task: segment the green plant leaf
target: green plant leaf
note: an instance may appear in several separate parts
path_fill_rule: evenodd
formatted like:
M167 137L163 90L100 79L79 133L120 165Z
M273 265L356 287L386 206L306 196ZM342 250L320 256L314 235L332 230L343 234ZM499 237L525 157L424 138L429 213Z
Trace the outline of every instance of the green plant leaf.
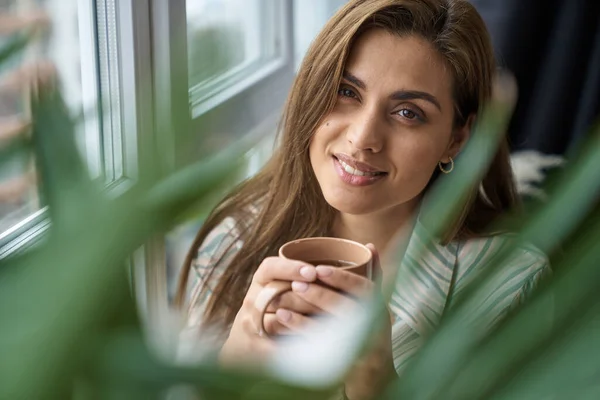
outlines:
M580 156L574 158L572 166L565 171L563 175L558 181L558 190L554 190L555 193L552 200L536 214L523 230L522 235L525 241L534 241L545 252L549 253L561 243L580 223L597 203L597 200L600 196L600 182L597 165L600 154L600 121L590 133L585 150Z
M0 170L8 163L9 163L16 159L25 159L28 155L31 149L31 144L30 140L22 136L18 136L18 137L0 146Z
M89 178L86 167L80 156L75 142L74 125L68 114L67 108L59 92L49 88L41 88L37 97L32 103L32 111L33 125L32 134L36 157L37 168L40 179L39 185L41 189L42 203L48 205L50 218L55 228L60 228L64 225L76 224L75 219L80 218L85 211L93 209L92 205L98 201L101 196L99 188L95 186Z
M509 381L505 382L492 399L548 398L565 399L595 399L600 398L600 385L599 381L600 369L600 346L598 346L598 332L600 328L600 308L597 302L595 307L591 307L587 312L582 312L578 324L570 325L568 331L552 340L552 347L518 370L518 374Z
M515 250L514 246L500 254L481 276L465 293L441 328L429 341L404 375L402 381L398 383L393 391L394 395L417 399L431 399L444 392L460 372L463 364L472 354L479 342L472 334L471 328L463 323L475 305L484 295L485 283L493 280L500 264ZM560 184L565 194L552 199L546 207L533 216L526 229L521 233L517 243L526 243L538 235L546 238L543 242L549 247L558 244L579 223L597 196L598 180L594 178L594 163L600 156L600 142L594 133L594 141L587 154L566 174ZM581 209L576 211L569 210L574 204ZM579 177L587 178L584 188ZM552 249L541 248L547 251Z
M519 312L507 320L469 355L468 360L462 363L460 371L443 392L446 399L489 398L508 384L521 369L552 349L557 339L569 336L571 329L582 321L589 321L598 318L598 314L590 315L590 311L598 311L600 300L597 295L600 290L600 271L597 267L597 263L600 258L600 249L597 245L597 239L600 235L600 219L598 217L578 246L569 253L569 268L563 276L557 277L551 287L540 293ZM594 363L600 372L600 358L596 358ZM551 325L548 320L549 315L554 317ZM573 365L571 369L579 369L578 365Z
M443 237L446 229L452 224L473 188L483 177L489 166L503 136L509 121L513 105L500 100L496 100L487 106L475 127L471 138L459 160L453 173L447 176L442 176L436 184L427 195L422 207L421 220L434 237Z
M0 322L11 329L0 332L0 350L6 363L0 366L0 398L52 398L52 394L61 393L70 383L74 373L84 361L80 353L89 339L94 337L122 307L134 307L122 265L124 260L150 236L172 224L175 218L213 189L211 185L221 182L239 167L228 158L236 153L231 150L161 181L149 193L145 187L135 188L115 199L101 196L72 208L63 206L75 200L62 198L67 194L50 192L60 203L62 212L54 215L67 229L55 230L37 250L26 257L12 260L8 273L3 273L0 294ZM47 182L53 190L67 186L75 193L91 193L87 175L65 170L74 163L67 160L56 160L59 164L47 168ZM38 125L38 136L48 135L47 129L59 127L69 128L65 117L57 117L58 123L47 114L55 108L47 106L39 115L51 123ZM56 154L47 153L43 163L51 163ZM47 152L51 149L41 149L39 143L35 150ZM60 170L70 176L57 176ZM42 362L39 355L43 348L44 357ZM110 299L106 298L106 290L110 290ZM189 184L200 178L198 185ZM63 149L53 148L61 155ZM74 175L74 180L64 180Z
M13 35L8 39L6 44L0 49L0 66L5 64L7 62L13 57L22 51L27 45L31 39L31 34L27 33L18 33Z
M134 332L121 332L108 338L96 351L97 357L92 367L94 375L105 385L111 385L135 387L142 387L158 394L178 385L187 385L198 389L203 395L202 399L254 399L258 400L279 399L325 399L331 396L333 389L315 390L287 385L265 377L258 366L255 371L245 370L236 371L222 369L213 364L208 364L191 367L170 366L153 356L141 339L140 335Z
M158 214L164 223L162 227L167 228L177 223L191 207L221 188L225 185L229 185L239 177L241 169L245 166L247 161L245 155L255 143L254 139L250 141L241 141L234 145L229 147L207 159L186 167L161 180L151 188L144 202L150 212Z

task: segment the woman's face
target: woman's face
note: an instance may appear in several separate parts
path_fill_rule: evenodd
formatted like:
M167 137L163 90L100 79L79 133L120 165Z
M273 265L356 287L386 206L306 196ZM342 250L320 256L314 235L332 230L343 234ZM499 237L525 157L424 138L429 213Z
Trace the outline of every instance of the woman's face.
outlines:
M448 162L448 156L454 157L468 136L467 128L453 132L453 119L452 78L441 57L425 40L415 36L400 37L378 29L366 32L356 41L346 65L344 78L339 88L337 103L331 113L325 117L313 136L309 149L311 164L326 201L339 212L356 215L394 212L406 207L410 210L415 206L439 162Z

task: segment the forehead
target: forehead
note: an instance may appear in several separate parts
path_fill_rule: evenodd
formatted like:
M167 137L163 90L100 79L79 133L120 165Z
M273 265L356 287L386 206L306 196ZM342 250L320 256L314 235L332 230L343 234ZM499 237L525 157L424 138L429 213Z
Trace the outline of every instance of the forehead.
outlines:
M452 87L452 77L443 58L439 53L427 40L415 35L399 36L381 29L372 29L362 34L353 45L345 67L347 71L357 76L366 83L368 88L386 89L392 92L398 90L417 90L427 92L436 96L440 101L444 100L451 101Z

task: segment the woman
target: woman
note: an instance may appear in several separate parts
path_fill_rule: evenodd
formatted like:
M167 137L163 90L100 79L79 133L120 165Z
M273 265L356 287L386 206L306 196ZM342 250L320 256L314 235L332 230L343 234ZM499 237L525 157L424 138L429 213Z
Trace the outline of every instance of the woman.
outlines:
M323 266L316 267L275 257L280 246L291 239L315 236L335 236L370 244L372 249L386 250L401 227L413 228L395 290L389 305L393 325L380 347L360 363L361 372L345 386L349 399L358 398L385 381L394 367L400 371L432 331L453 300L484 268L501 247L510 240L508 236L487 233L491 221L516 204L506 143L500 147L487 173L459 219L443 238L430 238L418 210L431 184L442 173L451 173L458 154L468 140L474 120L481 107L490 97L495 66L491 44L484 23L471 5L465 0L352 0L331 19L310 48L291 91L283 117L281 146L262 171L239 186L217 206L198 234L186 261L179 289L179 301L188 298L190 327L205 324L223 327L222 362L234 360L247 353L259 355L272 349L273 340L259 335L248 313L259 291L271 280L293 280L294 292L280 298L265 322L269 334L284 334L309 324L313 313L334 311L334 305L374 290L366 279ZM548 268L545 257L534 249L523 249L504 265L506 272L473 316L484 326L495 323L526 295ZM317 277L348 296L313 283ZM384 280L393 272L384 270Z

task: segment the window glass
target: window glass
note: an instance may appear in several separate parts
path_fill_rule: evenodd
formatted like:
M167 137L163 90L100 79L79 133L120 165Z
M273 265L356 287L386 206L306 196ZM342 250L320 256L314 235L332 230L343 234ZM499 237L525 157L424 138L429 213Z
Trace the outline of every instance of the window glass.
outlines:
M58 70L61 88L67 104L75 114L80 113L86 97L82 85L82 58L80 42L80 15L77 0L0 0L0 13L6 18L13 16L31 17L44 11L50 21L48 30L36 40L30 44L24 52L2 66L0 71L0 110L0 118L5 119L20 115L27 115L27 90L22 88L16 89L8 83L19 67L30 65L39 60L51 60ZM6 161L0 171L0 238L5 237L8 230L38 211L44 206L40 204L36 184L34 163L31 158L21 159L15 157ZM95 163L100 157L98 146L89 147L98 142L97 131L92 141L85 137L86 133L83 127L77 139L83 153L89 160L92 171L98 172ZM10 37L10 32L0 32L0 45L5 44Z
M280 56L281 42L281 33L280 3L272 0L187 0L186 10L188 33L188 51L189 83L193 103L204 100L246 78L254 72Z

